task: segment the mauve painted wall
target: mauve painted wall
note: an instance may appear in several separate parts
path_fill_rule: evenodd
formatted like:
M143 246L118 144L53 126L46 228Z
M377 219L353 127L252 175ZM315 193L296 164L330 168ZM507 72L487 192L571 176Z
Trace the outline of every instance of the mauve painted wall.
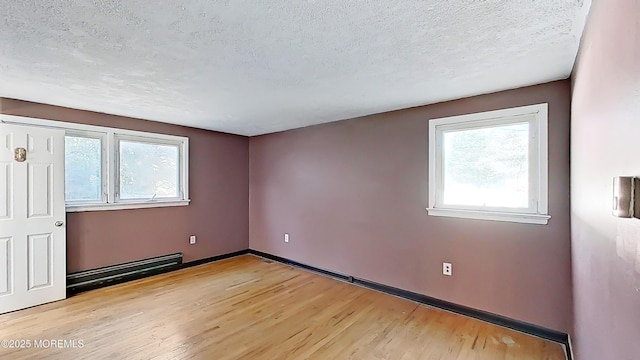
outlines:
M612 179L616 176L640 176L640 35L640 2L636 0L599 0L593 2L573 79L574 85L572 112L572 232L574 298L575 304L574 346L579 360L640 360L640 220L616 218L612 216Z
M572 319L569 199L570 82L566 80L541 85L300 129L250 138L250 248L315 266L393 286L565 332L569 331ZM428 119L433 118L535 104L549 102L549 196L551 220L547 226L436 217L427 216ZM454 277L446 277L441 274L442 261L452 261ZM291 241L287 244L282 240L285 232L291 233Z
M183 251L185 262L241 250L248 249L248 138L239 136L130 118L0 98L0 112L6 114L40 118L184 136L188 136L190 140L190 171L189 186L191 202L188 206L145 209L67 213L67 271L73 272ZM189 235L197 235L197 244L189 245Z

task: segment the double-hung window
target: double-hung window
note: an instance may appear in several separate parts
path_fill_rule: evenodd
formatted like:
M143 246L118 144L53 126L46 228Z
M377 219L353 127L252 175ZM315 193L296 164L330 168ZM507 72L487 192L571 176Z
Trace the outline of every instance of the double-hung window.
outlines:
M9 122L39 126L61 128L65 129L65 193L66 207L68 212L188 205L190 201L188 190L188 163L189 139L185 137L53 121L47 120L7 116Z
M529 106L429 120L429 215L540 224L546 224L550 218L548 214L547 113L547 104Z

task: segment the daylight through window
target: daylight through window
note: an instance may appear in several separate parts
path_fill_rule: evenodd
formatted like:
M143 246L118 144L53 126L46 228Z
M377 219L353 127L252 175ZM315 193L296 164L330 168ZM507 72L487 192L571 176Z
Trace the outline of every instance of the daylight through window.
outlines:
M547 213L547 104L430 120L429 211L429 215L546 224L549 217Z
M65 130L65 199L67 212L177 206L184 206L189 204L188 178L189 174L189 138L185 137L80 124L30 118L20 118L17 123Z
M176 199L180 197L180 146L176 144L167 144L148 142L141 140L119 140L119 164L118 168L119 174L119 198L128 200L133 199Z
M65 198L68 203L102 202L106 200L104 195L106 195L103 160L103 148L104 136L98 134L78 133L68 132L65 137Z

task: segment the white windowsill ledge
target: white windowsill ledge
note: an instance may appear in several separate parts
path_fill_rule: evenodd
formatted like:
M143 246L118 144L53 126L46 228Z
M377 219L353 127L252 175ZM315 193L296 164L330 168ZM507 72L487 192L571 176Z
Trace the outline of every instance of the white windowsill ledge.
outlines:
M134 202L92 204L66 205L66 212L102 211L131 209L152 208L163 207L186 206L190 204L190 200L177 200L165 201L160 200L156 201Z
M494 212L474 210L443 209L433 208L427 208L428 214L432 216L451 217L494 221L511 222L533 224L546 225L551 216L547 215L520 213L514 213Z

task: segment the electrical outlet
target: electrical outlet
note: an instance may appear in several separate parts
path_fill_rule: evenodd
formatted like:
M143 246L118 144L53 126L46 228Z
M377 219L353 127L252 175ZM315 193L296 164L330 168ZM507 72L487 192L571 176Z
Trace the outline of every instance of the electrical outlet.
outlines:
M190 237L190 243L191 245L196 244L196 237L197 236L193 235L191 236Z
M442 269L443 275L450 276L452 276L452 265L453 264L444 262L443 265Z
M290 234L286 233L284 235L284 242L287 243L289 242L289 235Z

